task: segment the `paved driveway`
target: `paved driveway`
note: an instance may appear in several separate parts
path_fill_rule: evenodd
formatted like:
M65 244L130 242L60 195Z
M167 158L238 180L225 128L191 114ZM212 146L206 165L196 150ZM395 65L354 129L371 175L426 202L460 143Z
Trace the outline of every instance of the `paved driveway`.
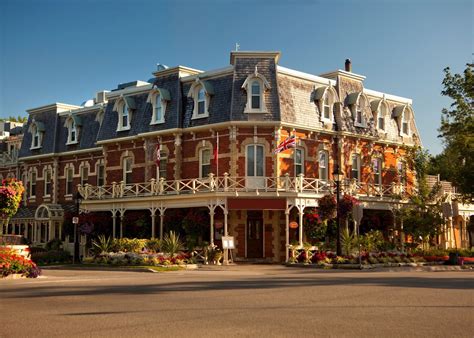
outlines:
M328 271L284 268L280 266L248 265L228 268L156 273L106 271L46 270L44 277L34 280L0 281L0 337L134 337L157 336L161 337L244 336L289 336L404 337L409 336L472 337L474 332L474 273L470 271L448 272L420 272Z

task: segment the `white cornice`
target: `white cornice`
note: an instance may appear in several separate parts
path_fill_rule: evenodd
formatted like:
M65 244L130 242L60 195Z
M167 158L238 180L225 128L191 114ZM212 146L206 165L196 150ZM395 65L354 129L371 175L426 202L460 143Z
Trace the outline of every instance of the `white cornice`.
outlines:
M228 66L226 67L209 71L203 72L199 74L192 75L181 78L182 83L183 82L187 82L195 80L196 78L203 79L214 77L215 77L233 72L234 68L233 66Z
M277 65L277 71L280 73L298 78L306 80L313 82L316 82L323 85L330 85L334 86L336 85L336 81L335 80L322 77L303 72L291 69Z
M80 115L81 114L87 113L93 111L102 109L104 107L104 103L99 103L89 107L82 107L78 109L68 110L70 111L64 111L58 114L60 116L68 115L72 113Z
M36 159L48 158L53 157L51 158L57 157L64 156L81 154L99 151L102 151L102 147L96 147L94 148L84 149L80 150L70 151L65 152L51 153L38 155L23 157L19 157L18 160L19 162L23 161L38 160Z
M111 98L115 98L122 95L133 94L137 94L143 92L145 92L151 90L152 86L152 84L146 84L148 85L144 85L137 87L128 87L121 90L118 90L107 93L106 94L107 99Z
M275 62L277 65L281 54L279 51L232 51L230 57L230 64L234 65L235 63L235 59L238 58L274 58Z
M349 72L342 70L338 70L334 71L322 74L320 76L325 78L336 79L338 75L339 76L343 76L349 78L353 80L360 81L364 81L366 77L365 76L350 72Z
M374 97L383 99L384 98L389 101L391 101L408 104L412 105L412 99L402 97L384 93L364 88L363 91L366 95Z
M29 114L33 113L37 113L50 110L55 110L57 114L58 113L63 111L77 109L82 107L80 106L68 104L60 103L55 103L46 105L26 110Z
M184 66L178 65L178 66L162 70L156 71L152 73L155 77L161 77L170 75L176 73L178 73L179 77L185 77L191 75L202 73L203 73L203 71Z

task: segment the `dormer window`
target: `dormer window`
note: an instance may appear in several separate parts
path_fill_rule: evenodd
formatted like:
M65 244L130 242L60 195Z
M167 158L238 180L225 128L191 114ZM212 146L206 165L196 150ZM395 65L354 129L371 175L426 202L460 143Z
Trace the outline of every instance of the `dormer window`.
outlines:
M335 104L337 100L337 94L332 86L323 86L315 89L312 95L312 100L317 104L320 115L320 119L328 125L332 125L334 118L334 113L336 105Z
M152 116L150 124L160 124L165 122L166 107L168 102L170 99L170 94L166 89L162 88L154 88L150 93L148 97L147 102L152 104Z
M206 111L205 106L206 108L206 97L205 93L204 88L201 87L198 91L197 106L197 115L205 115Z
M45 131L45 127L43 123L33 120L29 128L29 133L30 131L32 139L31 141L31 145L30 149L38 149L42 147L43 136Z
M72 120L71 126L69 132L69 143L75 142L77 141L76 138L77 131L75 122L73 121Z
M368 102L365 95L361 91L356 93L352 93L348 95L347 100L347 104L350 108L354 119L354 125L357 127L366 127L367 125L366 117L364 113Z
M256 80L252 82L251 93L252 97L251 100L251 109L255 109L259 110L261 107L261 88L260 83Z
M121 97L115 102L113 110L118 113L118 118L117 131L125 131L130 129L131 125L130 125L132 117L132 111L136 108L134 98L129 96L127 97Z
M382 102L379 107L377 115L377 129L380 131L385 131L385 118L387 114L388 108L387 110L387 106L385 102Z
M265 90L270 89L270 85L266 79L263 75L258 73L257 69L256 67L254 73L248 76L244 82L241 88L247 92L247 103L245 108L244 113L263 113L267 112L265 102L264 94Z
M206 81L201 81L198 77L193 84L192 84L188 94L188 97L192 98L194 102L193 112L192 119L197 119L202 118L209 117L209 113L210 99L214 92L213 88L210 82Z
M122 106L121 124L121 129L129 128L129 110L125 102L124 103Z
M394 108L392 116L397 119L397 121L399 128L400 132L400 136L409 136L410 134L410 121L412 114L411 108L409 106L403 105L399 105Z

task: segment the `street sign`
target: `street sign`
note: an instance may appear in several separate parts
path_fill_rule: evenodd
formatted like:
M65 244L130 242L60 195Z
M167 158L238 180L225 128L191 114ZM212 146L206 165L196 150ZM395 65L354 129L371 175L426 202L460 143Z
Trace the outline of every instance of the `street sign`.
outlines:
M79 217L73 217L72 221L73 223L74 224L78 224L79 222Z

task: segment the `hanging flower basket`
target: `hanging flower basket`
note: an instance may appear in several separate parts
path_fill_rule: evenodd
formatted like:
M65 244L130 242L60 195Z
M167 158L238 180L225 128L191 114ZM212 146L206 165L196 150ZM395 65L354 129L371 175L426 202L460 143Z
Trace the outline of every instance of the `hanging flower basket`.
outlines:
M4 218L9 218L16 214L21 201L24 188L22 182L15 179L7 179L2 181L0 188L0 217Z

